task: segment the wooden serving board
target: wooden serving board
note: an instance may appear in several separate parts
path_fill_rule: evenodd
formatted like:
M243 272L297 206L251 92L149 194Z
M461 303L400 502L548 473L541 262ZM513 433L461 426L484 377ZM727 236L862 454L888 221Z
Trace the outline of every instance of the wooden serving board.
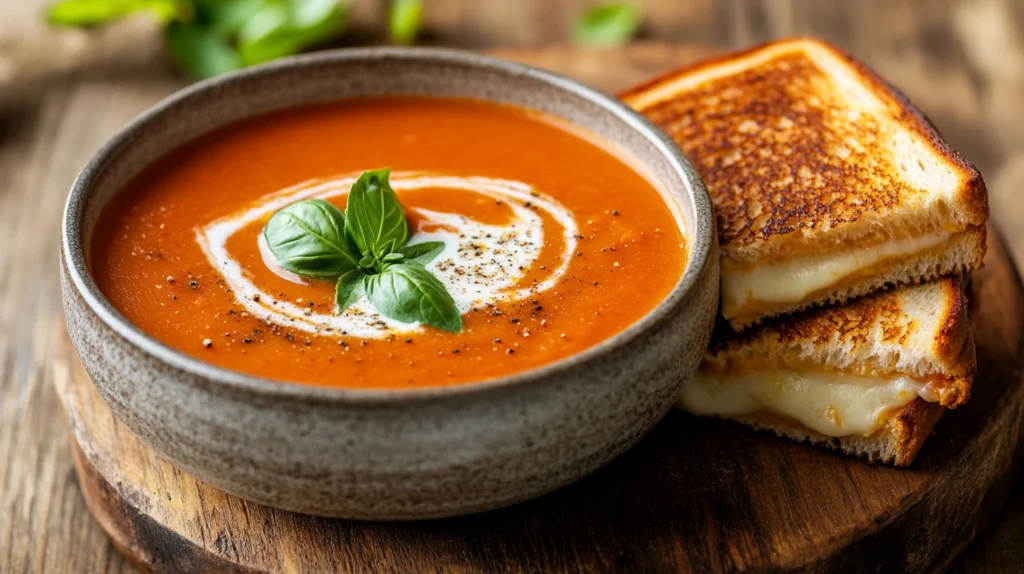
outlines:
M673 412L640 444L599 472L556 493L511 508L463 518L411 523L375 523L318 518L275 510L232 497L198 481L155 456L121 425L98 395L62 331L55 353L57 387L77 443L75 464L91 512L126 556L146 570L169 572L221 570L311 572L384 570L395 571L652 571L877 570L925 571L943 567L985 528L1009 495L1024 402L1022 340L1024 328L1024 289L999 239L992 233L985 268L975 274L971 290L971 317L978 348L979 371L971 402L943 419L912 469L902 470L869 464L807 446L796 445L728 423Z

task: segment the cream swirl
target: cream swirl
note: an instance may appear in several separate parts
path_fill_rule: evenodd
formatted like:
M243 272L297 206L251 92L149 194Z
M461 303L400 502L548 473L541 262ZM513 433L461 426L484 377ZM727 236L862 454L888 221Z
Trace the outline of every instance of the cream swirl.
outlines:
M430 188L456 189L477 193L508 204L513 214L509 222L501 225L485 224L463 214L439 212L421 208L417 210L434 231L413 233L410 244L428 241L442 241L446 248L426 267L444 282L462 314L477 306L522 299L552 288L566 273L577 244L577 225L571 212L557 201L522 182L482 177L465 177L410 173L392 173L391 184L396 191ZM241 229L294 202L305 199L338 197L347 194L358 173L329 180L314 180L270 194L253 206L216 220L196 230L196 238L212 266L220 273L238 301L248 313L272 323L315 333L328 329L363 338L383 338L393 333L419 330L420 324L399 322L380 315L363 296L341 314L322 313L283 299L260 288L227 249L228 240ZM522 278L534 265L545 242L545 221L536 210L545 212L560 226L564 245L558 264L543 280L525 287L520 285ZM291 281L302 280L278 267L275 272Z

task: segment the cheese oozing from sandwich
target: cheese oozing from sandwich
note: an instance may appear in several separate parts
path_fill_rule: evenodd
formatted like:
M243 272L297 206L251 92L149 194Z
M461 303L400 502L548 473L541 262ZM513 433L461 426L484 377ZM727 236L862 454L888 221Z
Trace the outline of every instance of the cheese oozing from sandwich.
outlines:
M823 435L835 437L850 436L868 436L883 426L891 415L919 397L929 402L939 402L940 398L933 384L906 376L865 376L832 372L768 370L718 374L701 370L684 388L679 403L680 407L696 415L729 417L765 413L795 421Z
M729 319L749 315L757 315L767 310L790 307L810 298L816 293L840 286L844 281L889 260L906 258L938 247L950 241L951 233L943 230L915 237L891 240L878 244L838 252L823 250L821 254L802 255L781 261L744 267L728 259L723 260L721 291L723 317Z

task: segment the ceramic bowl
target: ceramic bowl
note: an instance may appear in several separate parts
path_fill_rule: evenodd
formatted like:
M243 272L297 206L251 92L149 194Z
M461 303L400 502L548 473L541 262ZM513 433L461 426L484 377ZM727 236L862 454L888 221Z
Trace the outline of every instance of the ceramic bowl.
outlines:
M667 136L623 103L569 79L537 69L470 53L438 49L371 48L334 51L285 60L200 83L171 96L129 124L96 154L77 178L67 203L62 228L62 289L68 330L89 375L118 418L143 442L178 467L227 492L255 502L302 513L362 519L419 519L473 513L516 503L562 487L597 469L633 445L665 415L702 357L717 309L718 261L712 206L699 176ZM314 102L384 94L467 97L507 103L556 115L591 131L620 147L657 182L686 230L689 260L682 278L664 301L630 328L586 351L556 363L507 377L463 385L415 390L359 390L315 387L262 379L210 365L164 345L137 328L108 302L89 273L88 247L100 210L144 167L186 141L231 122L274 110Z

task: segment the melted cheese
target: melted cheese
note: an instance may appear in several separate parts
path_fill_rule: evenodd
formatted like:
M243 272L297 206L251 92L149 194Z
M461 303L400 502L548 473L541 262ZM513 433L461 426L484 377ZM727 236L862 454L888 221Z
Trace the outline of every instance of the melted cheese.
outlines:
M788 260L742 269L726 260L722 266L722 286L723 316L728 319L744 314L747 307L781 306L800 303L814 293L838 284L845 278L886 260L905 257L929 250L948 241L951 233L941 231L913 238L891 240L884 243L838 253L824 250L821 254L794 257Z
M930 384L906 376L874 377L822 372L806 373L779 370L750 372L742 374L715 375L701 371L684 388L679 404L681 408L697 415L736 416L765 413L796 421L808 428L828 436L868 436L883 425L892 413L904 407L918 397L930 402L938 402L938 397Z

